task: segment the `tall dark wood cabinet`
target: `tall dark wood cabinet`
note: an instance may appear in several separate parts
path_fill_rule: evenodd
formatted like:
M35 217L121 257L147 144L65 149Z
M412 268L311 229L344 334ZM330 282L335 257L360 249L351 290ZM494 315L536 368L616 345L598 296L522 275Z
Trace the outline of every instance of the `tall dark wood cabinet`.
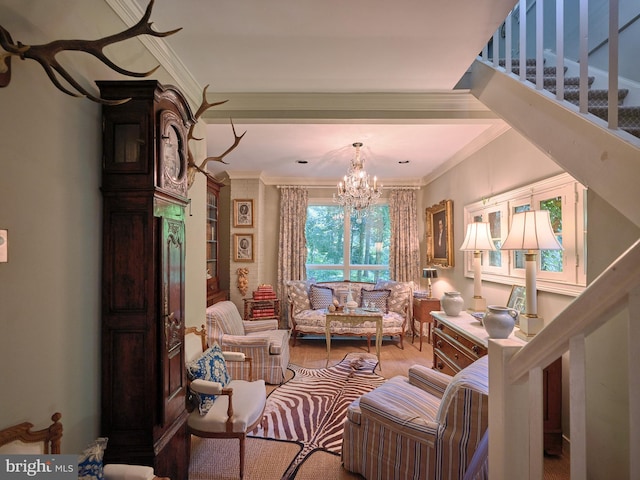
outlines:
M228 299L228 291L221 289L220 279L219 234L219 203L220 189L223 185L217 182L212 177L207 177L207 228L206 267L207 274L206 297L207 306Z
M189 438L186 425L187 413L185 408L186 382L184 362L185 210L187 203L187 132L194 119L187 101L177 89L146 81L98 81L102 99L131 99L120 105L104 105L103 110L103 148L102 183L103 205L102 320L102 380L101 433L109 438L105 458L107 462L153 465L157 476L168 476L173 480L186 480L188 476Z

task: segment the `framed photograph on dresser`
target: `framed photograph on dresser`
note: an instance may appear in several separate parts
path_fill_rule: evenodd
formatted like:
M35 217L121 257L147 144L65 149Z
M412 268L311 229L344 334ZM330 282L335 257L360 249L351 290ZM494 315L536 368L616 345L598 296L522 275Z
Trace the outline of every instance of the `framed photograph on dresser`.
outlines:
M507 304L507 307L512 308L516 310L520 313L523 313L525 311L526 303L526 290L525 286L513 285Z

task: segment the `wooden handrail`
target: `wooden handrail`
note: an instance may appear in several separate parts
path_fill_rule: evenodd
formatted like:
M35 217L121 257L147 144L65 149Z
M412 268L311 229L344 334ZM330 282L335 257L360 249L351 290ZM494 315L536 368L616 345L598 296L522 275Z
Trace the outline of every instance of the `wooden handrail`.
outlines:
M588 335L604 324L613 316L626 307L626 302L621 301L633 290L640 286L640 240L639 240L620 256L586 288L582 294L577 298L509 361L509 382L514 383L525 377L532 368L544 368L568 350L570 339L578 334Z

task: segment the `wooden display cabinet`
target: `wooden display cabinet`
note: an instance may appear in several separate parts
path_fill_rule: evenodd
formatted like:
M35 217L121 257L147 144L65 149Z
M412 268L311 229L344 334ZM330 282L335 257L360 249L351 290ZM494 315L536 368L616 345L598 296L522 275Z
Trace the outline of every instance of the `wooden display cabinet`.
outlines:
M211 178L207 176L207 212L206 253L206 270L207 274L206 289L207 306L228 299L228 291L221 289L219 269L220 268L219 255L219 201L220 189L222 185Z

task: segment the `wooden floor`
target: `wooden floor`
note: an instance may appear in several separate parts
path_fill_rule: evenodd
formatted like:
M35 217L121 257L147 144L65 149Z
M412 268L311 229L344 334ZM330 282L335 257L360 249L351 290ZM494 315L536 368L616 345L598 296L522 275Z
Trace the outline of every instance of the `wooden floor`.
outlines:
M404 338L404 349L401 348L397 337L384 337L381 349L381 360L376 372L388 379L397 375L406 375L410 366L417 364L432 367L432 349L426 338L423 339L422 351L419 350L419 341L417 337L412 345L410 335ZM297 339L296 347L290 347L290 363L310 368L325 368L327 360L327 350L324 336L304 336ZM367 352L367 343L366 339L333 336L331 343L329 365L334 365L344 358L346 354L354 352ZM375 346L372 342L370 353L375 354Z

